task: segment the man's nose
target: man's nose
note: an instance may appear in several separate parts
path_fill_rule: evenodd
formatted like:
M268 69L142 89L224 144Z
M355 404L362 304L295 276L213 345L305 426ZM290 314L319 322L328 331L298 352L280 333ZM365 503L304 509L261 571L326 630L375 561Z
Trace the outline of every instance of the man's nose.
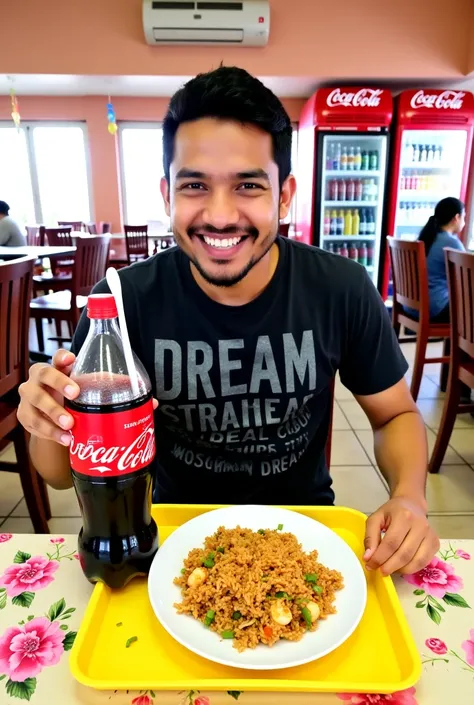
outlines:
M239 220L239 214L234 200L231 195L220 190L216 190L210 194L206 201L203 217L204 221L209 224L218 229L223 229L229 226L237 224Z

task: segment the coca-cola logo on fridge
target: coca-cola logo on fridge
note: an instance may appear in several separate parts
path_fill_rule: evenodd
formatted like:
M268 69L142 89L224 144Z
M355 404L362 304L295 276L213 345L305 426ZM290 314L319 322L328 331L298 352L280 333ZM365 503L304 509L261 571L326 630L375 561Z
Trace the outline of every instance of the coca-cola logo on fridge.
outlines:
M330 107L362 107L375 108L380 105L381 97L383 93L383 89L362 88L355 92L348 91L344 92L340 89L336 88L327 96L327 105Z
M413 109L426 108L430 109L459 110L463 107L463 98L467 95L463 91L446 90L438 94L427 93L423 90L419 90L411 99L410 104Z

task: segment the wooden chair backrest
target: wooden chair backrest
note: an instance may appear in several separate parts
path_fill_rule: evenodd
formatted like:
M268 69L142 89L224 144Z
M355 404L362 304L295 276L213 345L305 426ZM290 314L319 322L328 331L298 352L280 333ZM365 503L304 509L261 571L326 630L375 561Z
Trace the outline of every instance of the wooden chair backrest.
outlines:
M58 221L58 226L61 227L69 227L74 231L82 231L84 228L84 223L81 221Z
M20 258L22 259L0 265L0 398L26 380L29 359L28 350L29 316L34 258Z
M474 254L448 248L445 253L450 302L450 313L452 329L452 342L453 354L455 354L454 348L456 347L466 355L474 359Z
M26 226L26 238L28 246L42 246L45 244L44 239L45 228L41 225L36 225L34 226Z
M63 226L65 227L51 228L45 228L45 237L47 240L49 246L62 247L69 247L74 245L71 233L72 230L70 226Z
M143 256L148 257L148 225L133 226L131 225L125 225L124 228L126 242L127 258L130 263L130 256Z
M107 236L95 236L97 237L77 238L72 284L73 304L74 306L74 297L78 295L89 295L94 285L105 277L109 253L110 243L110 238Z
M387 237L389 248L393 279L393 296L394 304L400 308L405 306L419 311L420 319L425 318L429 319L429 298L425 246L422 241L407 241L391 237Z

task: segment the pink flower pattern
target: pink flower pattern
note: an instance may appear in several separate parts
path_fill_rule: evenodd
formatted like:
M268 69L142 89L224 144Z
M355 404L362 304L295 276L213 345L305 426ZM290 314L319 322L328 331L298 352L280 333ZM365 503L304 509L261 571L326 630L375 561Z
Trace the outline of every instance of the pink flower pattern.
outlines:
M377 694L338 694L338 697L342 700L350 703L353 705L378 705L381 703L390 703L390 705L417 705L417 701L414 696L417 690L413 687L412 688L387 695Z
M462 648L466 654L466 660L468 664L472 667L474 667L474 629L470 629L470 638L461 644Z
M33 620L22 626L9 627L0 639L0 672L7 675L12 681L21 682L28 678L35 677L45 666L52 666L58 663L64 650L63 643L64 635L60 628L59 622L52 622L44 616Z
M194 705L210 705L210 702L208 697L206 696L200 696L194 700Z
M434 597L443 598L446 593L458 593L463 587L463 583L462 579L455 575L454 568L446 562L435 557L431 561L424 569L414 574L403 576L405 581L423 590L429 595Z
M8 597L14 597L26 591L30 591L34 592L48 586L54 579L53 575L60 565L57 561L51 561L47 558L42 556L35 556L30 558L25 563L10 565L0 578L0 586L5 587Z
M457 551L456 549L455 555L465 560L471 560L471 555L468 553L460 549L458 549Z
M430 638L425 641L425 645L434 653L438 655L443 655L447 653L448 649L445 643L441 640L437 638Z
M54 538L50 539L50 543L55 544L61 544L65 542L65 539L61 537L59 538Z
M3 543L8 541L11 540L11 539L13 535L8 533L1 533L0 536L0 543Z
M148 695L144 694L137 697L132 700L132 705L153 705L153 701Z

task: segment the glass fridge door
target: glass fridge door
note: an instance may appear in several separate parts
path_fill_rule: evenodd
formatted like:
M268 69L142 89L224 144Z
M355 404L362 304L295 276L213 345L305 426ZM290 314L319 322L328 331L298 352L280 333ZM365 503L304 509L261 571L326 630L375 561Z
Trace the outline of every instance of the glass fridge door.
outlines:
M463 130L404 130L402 137L402 145L400 169L400 178L397 199L394 235L398 238L416 240L421 229L433 212L438 201L447 196L460 197L464 161L467 137L467 132Z
M365 266L373 281L377 286L380 250L387 153L387 136L378 134L355 133L351 134L323 134L322 151L322 171L320 201L321 205L320 220L320 239L319 246L324 249L353 259Z

